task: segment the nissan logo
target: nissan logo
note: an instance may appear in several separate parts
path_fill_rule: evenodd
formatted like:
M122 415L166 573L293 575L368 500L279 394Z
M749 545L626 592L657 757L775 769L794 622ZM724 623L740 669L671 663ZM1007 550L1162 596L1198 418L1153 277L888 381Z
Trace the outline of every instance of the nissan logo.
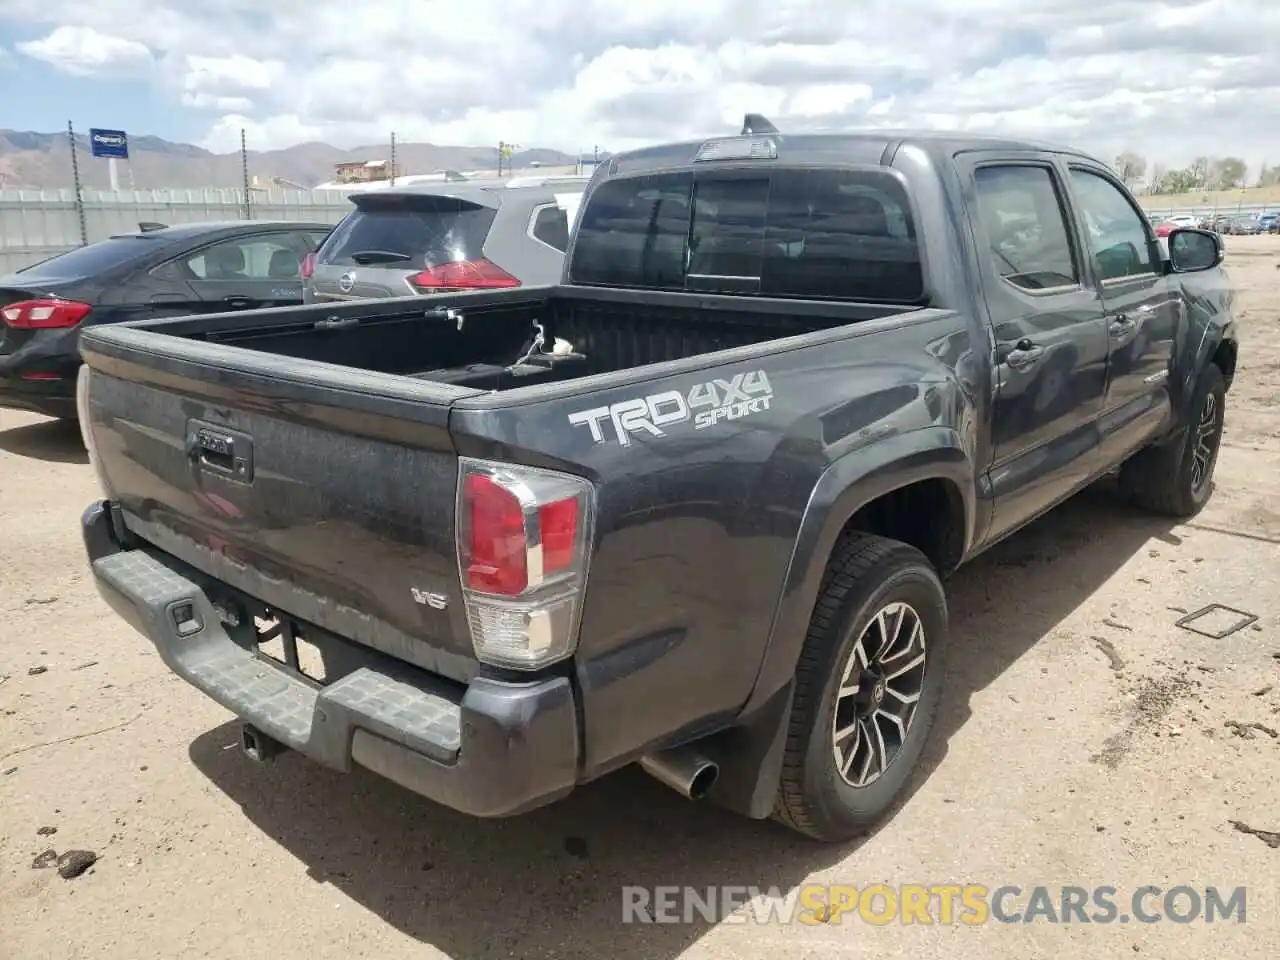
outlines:
M339 279L338 284L339 288L343 293L347 293L351 291L354 285L356 277L354 271L344 273Z

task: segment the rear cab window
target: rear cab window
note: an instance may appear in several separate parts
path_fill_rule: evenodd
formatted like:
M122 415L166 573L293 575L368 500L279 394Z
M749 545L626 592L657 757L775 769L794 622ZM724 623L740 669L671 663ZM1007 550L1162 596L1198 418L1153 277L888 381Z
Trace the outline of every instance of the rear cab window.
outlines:
M663 173L607 180L595 189L582 212L569 273L571 281L579 284L726 293L800 299L827 299L918 304L927 300L920 251L909 201L901 181L887 170L773 168L767 171L736 168L727 170Z
M393 195L364 197L357 202L357 208L335 227L317 252L317 264L350 266L358 264L422 269L446 262L478 259L495 216L494 209L460 198L437 195Z

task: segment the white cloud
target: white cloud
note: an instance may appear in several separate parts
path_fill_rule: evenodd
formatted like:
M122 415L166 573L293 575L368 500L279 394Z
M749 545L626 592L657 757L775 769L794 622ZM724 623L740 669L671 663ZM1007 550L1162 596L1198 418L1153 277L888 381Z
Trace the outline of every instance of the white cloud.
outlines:
M97 0L0 0L0 16L53 32L21 49L70 70L101 72L116 62L148 63L156 50L155 81L179 104L207 115L206 146L235 150L242 126L252 147L277 147L314 139L345 146L385 142L393 129L401 140L478 144L499 141L591 151L735 130L745 112L763 112L785 130L839 129L860 126L950 127L1066 141L1107 157L1128 147L1169 165L1201 154L1233 154L1280 163L1280 82L1273 39L1280 35L1280 5L1273 0L995 0L733 0L364 0L280 0L266 9L256 0Z
M127 76L144 74L154 65L150 49L144 44L83 26L65 25L58 27L42 39L18 43L16 49L29 57L44 61L69 74L81 77Z

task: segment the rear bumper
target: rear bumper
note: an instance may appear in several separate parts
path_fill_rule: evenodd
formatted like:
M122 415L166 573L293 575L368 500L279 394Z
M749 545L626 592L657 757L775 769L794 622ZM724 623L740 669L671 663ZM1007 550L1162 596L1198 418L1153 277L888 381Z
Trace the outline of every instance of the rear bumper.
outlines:
M477 677L461 694L430 674L405 665L386 670L372 651L369 662L329 685L316 686L235 641L226 631L202 585L202 576L171 557L145 546L127 550L119 544L107 501L93 503L82 515L82 532L98 590L113 610L152 642L170 669L263 733L326 766L348 772L354 762L440 804L480 817L506 816L544 805L570 792L576 782L580 747L573 689L566 677L514 684Z
M52 380L24 380L19 377L0 374L0 407L30 411L57 418L73 419L77 417L74 375L68 379Z

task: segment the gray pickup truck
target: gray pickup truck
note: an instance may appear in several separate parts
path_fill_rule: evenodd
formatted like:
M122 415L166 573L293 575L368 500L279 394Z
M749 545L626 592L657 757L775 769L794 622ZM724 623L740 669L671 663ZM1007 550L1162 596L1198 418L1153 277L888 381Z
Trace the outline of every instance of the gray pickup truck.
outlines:
M1116 467L1122 491L1141 507L1184 518L1208 499L1237 352L1220 237L1194 228L1174 231L1165 257L1142 210L1108 167L1070 148L936 133L788 135L752 117L741 135L634 150L603 163L584 192L559 285L173 318L94 327L82 336L81 424L104 495L83 514L84 539L97 586L114 610L153 642L168 667L241 718L245 752L260 760L288 748L342 771L360 765L442 804L483 817L519 814L632 762L683 793L832 842L858 834L887 813L921 757L943 691L949 622L942 577Z

